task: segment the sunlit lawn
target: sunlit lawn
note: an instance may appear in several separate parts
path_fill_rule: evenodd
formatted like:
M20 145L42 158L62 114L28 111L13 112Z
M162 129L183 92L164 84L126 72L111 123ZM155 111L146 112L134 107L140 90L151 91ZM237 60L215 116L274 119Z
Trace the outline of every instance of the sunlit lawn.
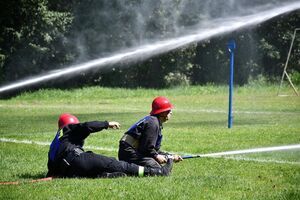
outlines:
M47 157L48 145L54 136L57 126L57 117L63 112L74 113L81 121L94 120L112 120L119 121L122 125L121 130L106 130L92 135L86 140L87 149L109 156L117 157L118 141L124 132L135 122L149 113L152 99L156 96L161 95L167 96L175 106L172 119L163 128L164 137L162 149L171 152L176 152L182 154L198 154L264 147L300 144L300 98L295 96L280 97L276 96L277 86L235 88L234 99L234 122L232 130L227 128L228 88L215 86L194 87L160 90L103 88L93 87L70 91L52 90L44 90L33 93L23 94L9 100L0 100L0 160L0 181L20 181L21 185L0 185L0 199L300 199L300 150L239 155L228 158L205 158L189 159L174 165L173 172L170 177L151 177L143 178L129 177L114 179L58 179L46 182L28 183L32 179L42 178L47 172ZM35 142L27 145L26 140ZM18 143L3 141L12 140Z

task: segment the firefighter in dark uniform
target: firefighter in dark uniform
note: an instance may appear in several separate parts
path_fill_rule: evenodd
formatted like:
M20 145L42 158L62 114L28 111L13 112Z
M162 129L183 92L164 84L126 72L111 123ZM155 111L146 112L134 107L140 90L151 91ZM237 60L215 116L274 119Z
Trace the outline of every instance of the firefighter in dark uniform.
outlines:
M50 146L50 149L48 153L48 177L88 177L92 178L101 177L116 177L129 175L132 176L168 176L171 171L173 162L170 158L167 163L162 169L156 168L145 167L123 161L119 161L114 158L96 154L90 151L85 152L83 148L84 141L91 133L100 131L109 128L119 128L120 126L119 122L96 121L81 123L79 121L75 116L65 113L59 117L58 125L59 129Z
M167 98L161 96L154 99L152 103L152 109L149 116L147 116L140 120L131 127L124 135L121 139L119 145L119 150L118 155L119 159L130 163L134 163L139 165L153 167L162 167L162 164L167 162L168 158L172 157L175 162L182 161L181 157L177 155L172 155L167 153L160 150L162 138L163 136L161 132L163 127L162 124L170 119L172 114L172 110L173 106Z

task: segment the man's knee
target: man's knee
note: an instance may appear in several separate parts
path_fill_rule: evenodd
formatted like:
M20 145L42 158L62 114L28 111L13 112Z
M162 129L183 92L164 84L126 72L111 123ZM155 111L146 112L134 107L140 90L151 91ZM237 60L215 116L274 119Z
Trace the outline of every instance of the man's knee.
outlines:
M154 168L160 168L161 166L155 159L148 157L144 157L146 158L142 158L140 162L140 165L149 167Z

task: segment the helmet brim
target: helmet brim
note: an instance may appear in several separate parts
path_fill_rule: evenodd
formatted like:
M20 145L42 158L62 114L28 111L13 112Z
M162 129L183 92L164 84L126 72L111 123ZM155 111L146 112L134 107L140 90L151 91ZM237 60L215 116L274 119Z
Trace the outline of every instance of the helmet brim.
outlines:
M172 104L169 108L157 109L159 110L152 111L151 110L150 115L156 115L161 113L164 112L172 110L174 108Z

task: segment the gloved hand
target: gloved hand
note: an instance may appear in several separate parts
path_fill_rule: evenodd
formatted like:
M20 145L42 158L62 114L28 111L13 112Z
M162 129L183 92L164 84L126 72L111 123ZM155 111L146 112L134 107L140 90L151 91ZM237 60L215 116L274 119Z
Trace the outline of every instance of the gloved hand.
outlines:
M109 126L109 128L118 129L120 128L120 123L119 122L111 121L113 122L108 122L109 124L108 128Z

